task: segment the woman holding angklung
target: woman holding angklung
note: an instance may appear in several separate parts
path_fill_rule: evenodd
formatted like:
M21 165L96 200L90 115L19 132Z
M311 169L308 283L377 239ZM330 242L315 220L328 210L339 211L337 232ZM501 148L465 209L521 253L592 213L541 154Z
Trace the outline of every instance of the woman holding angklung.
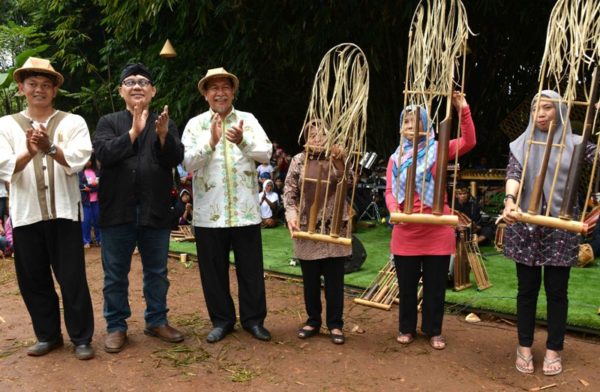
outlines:
M551 201L547 200L552 188L553 175L547 175L543 187L541 211L545 212L550 201L550 216L558 217L567 180L570 162L574 147L579 142L580 136L572 135L570 122L567 116L567 105L563 102L557 102L562 98L555 91L543 90L539 103L536 97L532 103L529 123L524 133L510 144L510 153L507 171L505 206L502 217L507 224L504 237L504 254L515 261L518 284L517 305L517 326L519 343L516 354L516 369L523 373L533 373L534 369L532 352L536 315L537 300L543 273L544 285L547 301L547 312L548 332L543 368L544 375L556 375L563 371L560 353L563 349L568 307L567 292L571 266L577 263L579 244L579 235L569 231L522 223L515 220L511 213L522 210L526 211L532 195L535 178L539 172L544 152L544 144L532 144L524 178L522 174L527 148L527 143L533 131L533 140L545 142L551 123L556 125L553 137L553 144L559 144L562 133L566 131L565 146L561 156L558 149L553 148L548 163L547 173L555 174L556 165L560 166ZM595 145L587 143L584 159L592 161L595 151ZM517 195L521 182L520 206L516 205Z
M294 239L294 256L299 259L303 277L305 306L308 318L304 326L298 330L297 337L303 339L318 335L321 324L321 274L324 278L324 287L326 303L326 323L330 333L331 341L335 344L342 344L346 341L343 333L344 277L344 261L352 252L353 247L325 242L303 239ZM330 225L333 214L335 194L332 190L339 181L349 181L349 175L344 168L344 153L339 147L333 146L331 153L331 164L323 152L327 129L322 121L318 120L307 124L305 131L305 139L309 147L293 157L286 177L283 196L287 225L291 235L296 231L306 231L308 226L307 207L315 197L325 197L325 190L316 196L314 183L308 182L304 184L303 206L300 205L300 194L305 175L315 178L321 178L330 184L330 190L324 203L325 214L318 213L319 220L317 225ZM347 203L344 198L342 221L340 232L345 233L347 229L349 216ZM307 170L304 169L306 157L309 153ZM315 172L320 169L321 175ZM326 221L321 220L322 215Z
M442 334L442 325L444 310L445 293L450 257L456 248L454 228L450 226L435 225L416 223L402 223L394 225L392 233L391 247L397 274L400 295L399 316L399 334L396 340L402 344L410 344L416 336L417 318L417 288L421 274L423 279L423 302L421 331L430 338L430 345L435 349L445 349L446 341ZM425 136L419 137L413 211L420 211L423 203L422 213L431 214L433 201L436 155L438 144L435 140L433 128L425 107L420 107L418 111L421 119L416 119L417 106L407 106L400 115L400 131L404 136L404 145L399 147L389 160L387 170L386 203L389 211L404 211L405 193L408 168L412 164L413 148L413 138L416 122L421 135L426 129L429 134L428 143ZM450 140L448 154L449 159L465 154L476 145L475 130L469 107L464 96L458 92L453 92L452 104L461 116L461 138ZM451 214L445 196L444 207L444 214ZM422 194L423 177L425 177L424 193Z

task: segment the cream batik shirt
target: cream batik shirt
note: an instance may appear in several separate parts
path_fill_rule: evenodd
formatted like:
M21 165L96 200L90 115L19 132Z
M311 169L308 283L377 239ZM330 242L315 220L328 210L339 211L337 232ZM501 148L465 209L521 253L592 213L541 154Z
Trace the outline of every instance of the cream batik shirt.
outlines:
M189 120L183 132L182 141L185 147L184 165L188 172L193 172L193 225L200 227L217 228L238 227L259 224L261 220L256 194L258 190L256 171L256 162L264 163L269 162L272 152L272 145L257 119L251 113L233 110L222 123L223 135L213 151L209 145L211 120L214 114L212 109ZM243 119L243 140L237 145L226 140L224 132Z
M90 158L92 147L88 128L84 119L77 115L67 113L57 126L53 138L53 142L62 149L69 168L61 165L53 159L47 156L42 157L42 173L36 177L33 161L29 162L22 171L13 174L16 163L17 156L27 150L25 130L9 115L0 118L0 179L10 183L10 211L13 227L17 227L31 224L44 220L61 218L76 221L82 216L81 208L78 173ZM57 110L48 120L47 124L58 112ZM49 165L52 165L52 175L50 175Z

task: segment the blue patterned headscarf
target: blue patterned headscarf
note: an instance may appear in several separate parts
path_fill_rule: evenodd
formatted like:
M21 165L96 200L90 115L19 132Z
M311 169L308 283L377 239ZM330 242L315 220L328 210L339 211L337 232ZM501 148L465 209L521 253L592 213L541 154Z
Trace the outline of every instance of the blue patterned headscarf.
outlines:
M419 106L420 120L423 125L423 129L429 134L427 143L427 137L423 136L420 137L418 143L417 166L415 182L415 187L421 201L426 205L431 207L433 203L434 182L431 170L436 161L437 153L437 144L434 133L433 126L430 122L426 108ZM403 202L405 198L406 181L408 169L412 162L413 141L407 138L400 138L403 140L402 151L402 157L399 157L400 151L400 145L390 158L393 163L392 193L399 204ZM400 116L400 128L402 129L405 113L413 113L417 110L417 105L410 105L403 110ZM422 193L422 183L425 175L425 183L424 196Z

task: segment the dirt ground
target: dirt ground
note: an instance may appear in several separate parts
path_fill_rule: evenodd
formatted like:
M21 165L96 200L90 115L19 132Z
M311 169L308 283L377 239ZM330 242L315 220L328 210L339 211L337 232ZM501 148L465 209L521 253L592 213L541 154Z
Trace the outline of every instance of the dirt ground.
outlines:
M11 259L0 260L0 391L114 391L203 391L392 391L401 390L424 391L519 391L556 384L549 391L591 391L600 389L600 348L598 339L568 334L564 354L564 373L554 377L542 376L541 367L546 330L540 327L534 349L536 372L532 375L521 375L514 368L516 329L510 322L490 319L476 324L465 323L463 314L447 314L443 327L449 344L444 351L433 350L422 335L410 346L401 346L395 342L397 327L397 307L385 311L353 304L351 296L347 296L345 314L347 341L343 346L333 345L325 334L303 341L296 338L296 331L305 318L301 283L267 276L268 317L265 324L273 334L273 341L266 343L258 341L237 326L235 332L219 343L210 345L204 341L210 329L196 265L187 268L177 260L170 260L169 316L171 324L183 330L187 337L182 344L172 345L144 335L144 304L141 285L141 269L138 256L134 257L130 279L130 300L133 314L129 321L129 344L122 353L110 354L104 352L105 323L102 316L102 271L98 247L87 250L87 271L95 311L96 331L93 343L97 357L87 362L75 359L71 343L43 357L35 358L26 356L26 347L35 342L28 314L19 294ZM235 292L235 278L232 270L232 280ZM358 325L359 332L351 332Z

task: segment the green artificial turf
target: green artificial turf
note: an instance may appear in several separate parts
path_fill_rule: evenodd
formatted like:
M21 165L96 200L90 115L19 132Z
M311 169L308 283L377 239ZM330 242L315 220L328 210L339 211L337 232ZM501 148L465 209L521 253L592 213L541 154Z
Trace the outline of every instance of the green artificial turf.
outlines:
M476 290L473 275L470 276L473 287L457 292L448 289L446 296L447 302L467 307L509 314L516 314L516 276L514 263L495 251L493 247L483 247L481 251L484 257L489 279L493 286L483 291ZM596 262L592 268L572 268L569 286L569 312L568 321L569 325L600 330L600 316L596 313L600 306L600 268ZM389 259L389 245L391 230L385 225L379 225L372 228L359 228L355 233L367 250L367 259L359 271L345 275L345 284L366 288L370 284ZM280 226L276 228L262 230L264 265L266 270L296 275L301 275L300 267L289 265L293 255L292 243L286 228ZM171 250L185 253L196 254L195 244L171 242ZM546 320L546 300L543 287L538 302L538 319Z

